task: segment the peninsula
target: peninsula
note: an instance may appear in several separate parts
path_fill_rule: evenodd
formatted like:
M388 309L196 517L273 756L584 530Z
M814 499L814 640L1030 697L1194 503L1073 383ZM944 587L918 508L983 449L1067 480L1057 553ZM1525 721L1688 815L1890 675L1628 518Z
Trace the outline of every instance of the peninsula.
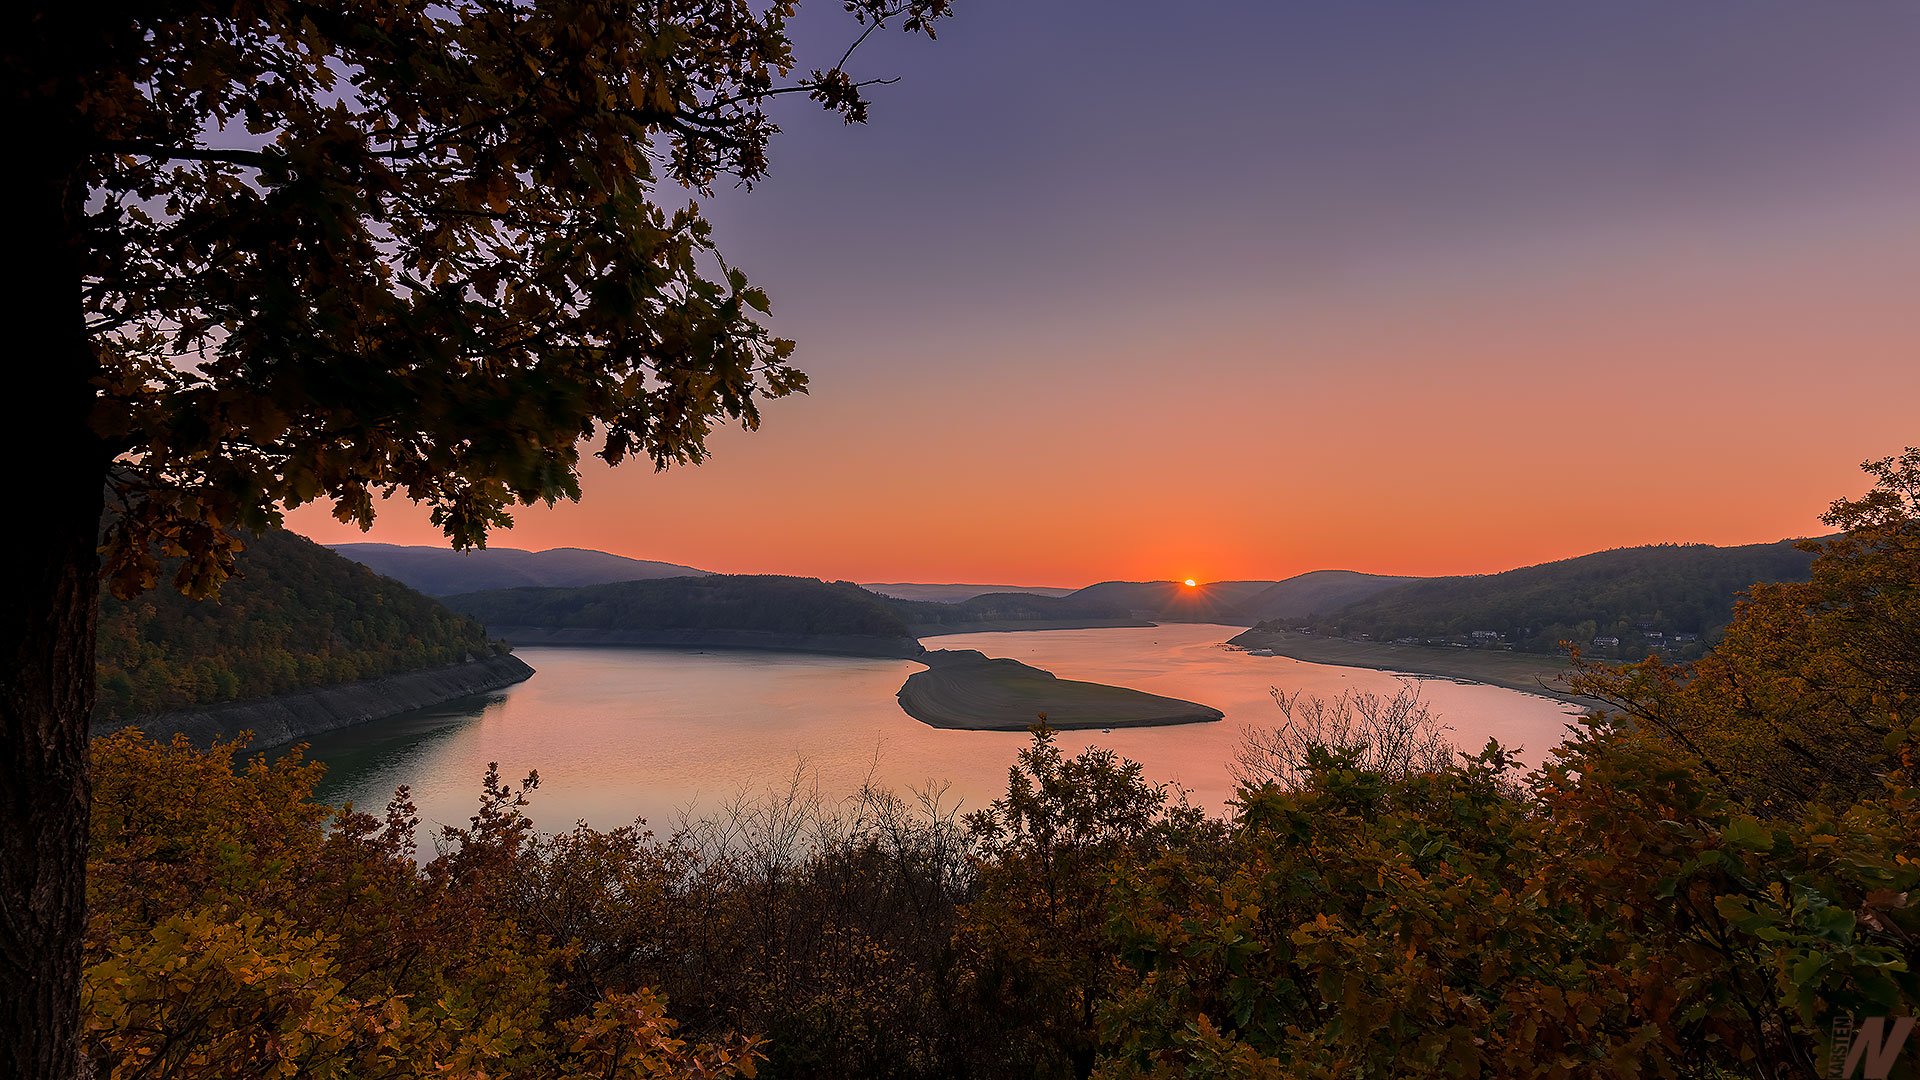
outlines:
M1052 673L1009 659L989 658L977 650L934 650L917 659L929 668L910 676L897 694L904 712L934 727L974 730L1024 730L1040 721L1042 712L1049 727L1065 730L1155 726L1219 721L1223 712L1197 703L1109 685L1056 678Z

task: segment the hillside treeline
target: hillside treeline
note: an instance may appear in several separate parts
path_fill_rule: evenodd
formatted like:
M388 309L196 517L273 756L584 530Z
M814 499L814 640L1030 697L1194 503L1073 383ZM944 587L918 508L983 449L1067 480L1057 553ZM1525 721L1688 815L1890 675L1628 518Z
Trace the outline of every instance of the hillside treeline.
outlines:
M117 719L277 694L453 663L494 651L481 625L400 584L294 534L274 531L249 539L218 599L191 600L171 589L153 589L128 602L103 596L97 644L99 696L96 719Z
M1498 745L1444 764L1423 751L1425 710L1292 703L1285 733L1239 759L1239 792L1225 817L1201 814L1106 749L1068 755L1044 728L1020 755L1003 798L970 816L880 791L825 805L797 782L787 795L655 834L638 827L538 835L526 814L537 777L515 787L489 774L469 825L442 828L424 864L410 848L418 822L401 791L383 819L313 804L314 767L289 759L234 768L230 748L155 747L129 735L97 742L85 1031L99 1076L777 1076L782 1077L1742 1077L1827 1076L1837 1019L1909 1016L1920 1003L1920 765L1920 451L1912 452L1869 499L1834 506L1845 537L1822 547L1809 582L1755 589L1712 656L1684 675L1661 663L1588 671L1589 689L1620 703L1526 777Z
M891 610L889 601L848 582L773 575L724 575L714 574L563 588L526 587L469 593L443 598L448 606L488 625L613 630L739 630L808 635L852 635L890 638L910 637L907 626Z
M1374 640L1470 638L1474 631L1495 631L1516 650L1557 654L1563 640L1589 648L1596 636L1621 639L1613 657L1645 658L1649 640L1671 646L1676 635L1695 635L1700 646L1717 639L1732 618L1737 593L1756 582L1805 582L1813 557L1790 541L1750 546L1662 545L1611 550L1491 575L1421 579L1397 586L1305 621L1321 632L1371 636Z
M332 544L334 551L433 597L487 590L521 587L572 587L619 581L702 575L708 572L683 565L635 559L590 549L560 548L537 551L498 547L457 551L448 547L408 546L379 543Z
M1028 622L1085 620L1124 620L1129 616L1127 611L1110 604L1077 600L1071 597L1055 597L1015 592L984 594L953 603L882 598L891 610L907 624L918 627L937 627L983 622Z

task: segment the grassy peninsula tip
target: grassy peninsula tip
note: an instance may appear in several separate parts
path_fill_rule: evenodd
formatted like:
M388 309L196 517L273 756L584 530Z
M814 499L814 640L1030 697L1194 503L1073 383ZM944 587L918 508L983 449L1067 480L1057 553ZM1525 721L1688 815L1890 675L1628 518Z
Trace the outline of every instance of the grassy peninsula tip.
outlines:
M977 650L935 650L919 658L929 669L910 676L897 694L904 712L934 727L974 730L1023 730L1038 722L1042 712L1049 726L1062 730L1154 726L1218 721L1224 713L1196 703L1116 686L1057 678L1051 673L1013 660L989 658Z

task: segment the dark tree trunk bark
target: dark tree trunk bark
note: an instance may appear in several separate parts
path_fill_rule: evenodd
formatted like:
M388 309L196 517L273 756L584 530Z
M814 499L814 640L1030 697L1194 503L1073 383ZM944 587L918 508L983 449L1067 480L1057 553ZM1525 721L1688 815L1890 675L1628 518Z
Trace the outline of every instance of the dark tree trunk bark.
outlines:
M0 574L0 839L0 1076L25 1080L67 1080L80 1075L79 994L85 922L85 862L89 827L88 725L93 704L99 533L108 455L90 428L97 364L85 329L74 224L79 210L70 179L71 136L61 138L57 116L20 117L34 151L0 173L0 205L9 209L9 257L17 269L4 295L9 382L0 409L0 452L13 470Z

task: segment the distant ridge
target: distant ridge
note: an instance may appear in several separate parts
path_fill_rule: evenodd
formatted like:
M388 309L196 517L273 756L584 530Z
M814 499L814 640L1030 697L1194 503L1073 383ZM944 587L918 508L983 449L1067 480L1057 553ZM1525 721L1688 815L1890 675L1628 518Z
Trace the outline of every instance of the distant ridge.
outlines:
M1238 606L1253 620L1262 621L1306 616L1335 610L1391 588L1422 580L1414 577L1377 575L1345 570L1319 570L1298 575L1278 582L1239 602Z
M154 720L155 716L228 709L234 702L251 702L276 713L284 711L286 695L311 695L348 684L362 687L322 714L344 723L428 704L420 695L461 686L504 685L531 672L522 665L492 663L499 651L477 621L456 614L439 602L292 532L273 530L248 538L218 599L191 600L169 587L158 588L131 601L103 596L97 640L98 695L94 722L116 724L137 718L152 732L181 730L204 736L210 729ZM449 678L410 678L423 671L453 671ZM474 681L484 659L492 672ZM254 727L264 740L271 737L266 726Z
M1248 625L1253 620L1243 613L1237 601L1268 586L1271 582L1219 582L1190 586L1174 581L1146 582L1109 581L1094 584L1069 595L1068 600L1090 607L1100 607L1159 621Z
M1122 687L1057 678L1050 672L1009 659L989 658L975 649L930 651L917 659L929 668L909 676L897 695L904 712L930 726L974 730L1023 731L1042 715L1049 726L1061 730L1136 727L1212 722L1223 719L1223 712L1201 704Z
M557 548L537 552L511 548L493 548L464 552L434 546L407 546L379 543L331 544L333 551L431 596L445 596L484 590L524 587L573 587L629 581L705 575L710 572L683 565L629 558L595 550L576 548Z
M1214 581L1193 585L1172 581L1145 582L1107 581L1068 594L1067 600L1089 608L1100 608L1160 621L1250 625L1256 622L1328 611L1364 599L1372 594L1422 579L1368 574L1342 570L1320 570L1279 581L1265 580Z
M909 658L925 651L891 607L893 603L850 583L777 575L716 575L708 574L569 587L524 587L459 594L445 598L448 607L483 621L494 634L522 644L605 645L741 648Z
M1020 593L1052 597L1064 597L1078 590L1071 587L1058 587L976 584L878 583L862 583L861 587L877 594L897 599L946 603L959 603L983 595Z
M1416 579L1339 606L1320 607L1311 621L1317 634L1366 635L1381 641L1485 642L1524 651L1558 654L1562 640L1577 642L1589 655L1634 661L1662 649L1679 659L1691 658L1710 645L1731 618L1738 593L1757 582L1806 581L1813 556L1790 540L1725 548L1702 544L1665 544L1613 549L1493 574ZM1267 630L1293 629L1274 623Z
M1020 592L982 594L957 602L918 601L887 597L880 599L906 624L915 636L1028 629L1055 629L1151 625L1147 621L1129 616L1126 610L1059 597Z

